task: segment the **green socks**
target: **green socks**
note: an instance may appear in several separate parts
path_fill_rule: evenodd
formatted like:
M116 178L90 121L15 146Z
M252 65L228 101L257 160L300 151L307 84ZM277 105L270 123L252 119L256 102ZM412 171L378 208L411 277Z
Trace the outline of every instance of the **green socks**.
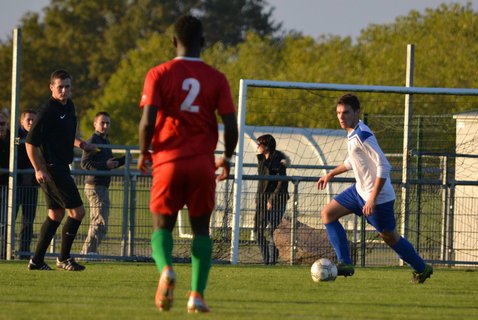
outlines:
M209 236L194 236L192 243L191 254L192 264L192 269L191 290L200 293L203 298L205 290L211 265L212 249L212 242ZM160 274L166 266L172 266L173 237L170 231L163 229L159 229L153 232L151 242L153 258L155 261Z
M172 266L172 261L173 239L172 234L170 231L163 229L159 229L154 231L152 235L151 241L152 251L152 256L156 263L158 269L160 274L165 266Z
M209 236L194 236L192 244L192 276L191 283L192 291L199 292L204 299L204 291L206 287L209 271L211 266L212 248L212 242Z

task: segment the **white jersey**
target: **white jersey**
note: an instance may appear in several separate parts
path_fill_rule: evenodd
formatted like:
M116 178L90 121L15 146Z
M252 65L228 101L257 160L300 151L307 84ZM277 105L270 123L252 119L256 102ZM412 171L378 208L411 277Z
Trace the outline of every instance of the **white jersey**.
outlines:
M367 126L360 120L354 130L347 135L348 139L348 157L343 163L348 170L353 169L354 174L356 181L356 188L359 195L366 201L367 201L371 194L377 177L387 179L376 200L376 204L386 203L395 199L395 193L391 184L390 173L391 166L378 144L376 138L368 126Z

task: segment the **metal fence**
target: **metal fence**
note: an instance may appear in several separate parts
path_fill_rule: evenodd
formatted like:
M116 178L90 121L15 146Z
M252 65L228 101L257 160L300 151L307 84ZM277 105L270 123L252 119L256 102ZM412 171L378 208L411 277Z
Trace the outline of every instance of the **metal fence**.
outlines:
M424 258L436 264L453 265L478 265L477 245L478 240L477 217L478 181L460 181L455 179L456 163L461 157L457 155L427 155L426 160L421 162L414 158L425 156L418 153L412 158L422 167L415 167L411 182L407 230L402 230ZM141 174L132 166L125 169L102 173L112 176L110 191L111 205L107 236L100 246L98 259L131 260L151 260L150 237L152 231L149 204L151 176ZM308 264L320 257L326 256L333 259L335 255L328 241L320 216L320 209L327 204L331 195L320 193L316 190L317 176L289 176L272 178L288 180L290 196L282 222L274 233L275 243L279 250L279 264ZM375 231L354 215L341 220L348 233L354 262L362 266L381 265L397 265L399 261L395 253L384 244ZM211 220L211 234L214 245L213 259L217 262L229 263L231 259L231 237L233 221L233 178L217 186L216 207ZM238 264L259 264L263 263L257 239L253 231L256 192L244 192L241 207ZM24 213L20 207L14 227L10 226L14 234L12 250L13 257L29 256L36 245L40 227L47 213L43 192L39 191L36 217L33 224L33 237L28 251L22 241L22 222ZM174 256L177 261L188 261L190 256L191 233L186 208L180 213L174 236ZM87 211L71 252L79 254L87 235L89 224L89 206L83 192L85 175L92 172L73 169L73 174L85 204ZM400 158L389 154L389 158L393 166L392 179L399 200L402 192ZM2 185L2 230L6 232L7 187ZM52 242L47 256L55 256L59 251L58 234ZM354 181L350 178L333 179L332 184L349 185ZM253 183L266 178L254 175L247 175L242 178ZM397 222L401 220L401 201L396 201ZM17 193L31 194L32 190L18 188ZM476 188L470 193L464 188ZM421 178L415 175L422 170ZM311 170L321 169L312 165ZM253 163L243 165L253 167Z

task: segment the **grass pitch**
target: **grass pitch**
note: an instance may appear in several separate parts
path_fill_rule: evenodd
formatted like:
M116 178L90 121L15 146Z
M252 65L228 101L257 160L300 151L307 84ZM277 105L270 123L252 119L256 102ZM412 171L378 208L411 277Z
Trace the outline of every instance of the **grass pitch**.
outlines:
M62 270L46 271L27 271L26 261L0 261L0 319L189 319L193 318L216 319L405 319L478 319L478 269L435 269L435 274L422 285L410 284L411 272L408 268L358 268L352 278L339 278L333 282L315 283L311 280L309 268L304 266L213 266L205 298L213 313L200 315L187 315L186 304L191 272L190 265L176 264L175 269L178 279L175 292L175 305L169 313L159 313L153 305L158 276L155 265L148 263L88 263L85 272L67 272Z

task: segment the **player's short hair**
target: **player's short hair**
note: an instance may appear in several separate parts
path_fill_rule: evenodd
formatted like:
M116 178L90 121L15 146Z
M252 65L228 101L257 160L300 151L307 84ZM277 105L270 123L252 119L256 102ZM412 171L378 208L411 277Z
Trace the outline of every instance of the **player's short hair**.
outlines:
M189 48L197 46L201 47L203 43L203 29L201 21L197 18L191 15L184 15L177 20L174 26L175 35L178 40L185 46Z
M28 114L35 114L36 116L37 112L37 111L33 109L25 109L27 110L22 111L21 115L21 119L22 119Z
M357 96L351 93L348 93L339 98L338 102L337 100L337 105L347 105L351 107L354 111L360 110L360 104L359 100Z
M96 119L101 116L103 116L110 117L109 113L105 111L101 111L97 113L96 112L95 119Z
M65 79L72 79L71 75L65 70L63 69L59 69L52 72L50 78L50 83L53 84L56 79L64 80Z
M263 145L268 147L268 148L271 153L275 151L276 149L276 142L273 136L269 134L265 134L257 138L257 142L259 145Z

